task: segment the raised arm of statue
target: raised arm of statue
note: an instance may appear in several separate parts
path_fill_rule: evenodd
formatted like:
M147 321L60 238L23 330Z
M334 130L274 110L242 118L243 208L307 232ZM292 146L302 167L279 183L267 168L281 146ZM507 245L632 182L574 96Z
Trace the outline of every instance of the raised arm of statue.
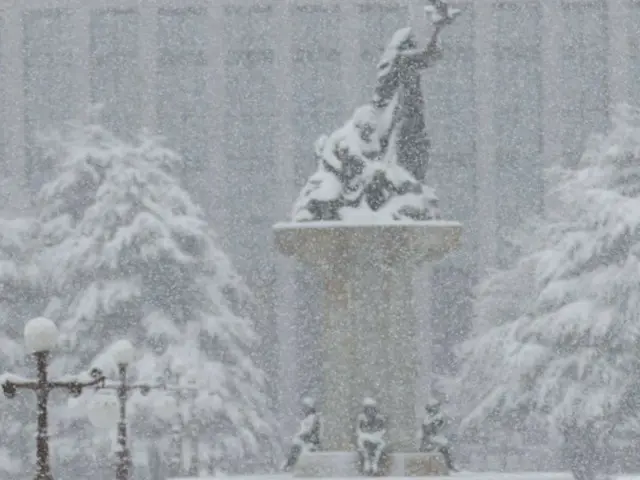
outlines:
M407 63L409 65L418 69L425 69L433 65L434 61L440 60L443 56L442 50L435 44L430 44L424 49L413 49L404 51L399 54Z

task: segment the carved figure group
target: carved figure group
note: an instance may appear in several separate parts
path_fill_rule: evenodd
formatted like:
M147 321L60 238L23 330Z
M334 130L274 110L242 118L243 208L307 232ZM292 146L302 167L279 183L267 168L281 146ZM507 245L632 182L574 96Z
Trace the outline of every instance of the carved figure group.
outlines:
M355 423L355 447L358 454L360 471L363 475L372 476L377 476L381 474L381 466L385 458L387 445L386 437L387 429L387 419L379 410L377 403L373 398L367 397L362 400L362 411L357 415ZM441 411L441 405L437 400L431 399L425 404L425 414L418 433L419 451L426 453L442 454L449 471L457 471L453 463L448 440L444 434L446 423L445 417ZM294 435L290 452L282 467L283 471L291 471L303 452L313 452L321 450L322 420L316 409L315 402L312 398L306 397L302 403L303 416L298 432Z

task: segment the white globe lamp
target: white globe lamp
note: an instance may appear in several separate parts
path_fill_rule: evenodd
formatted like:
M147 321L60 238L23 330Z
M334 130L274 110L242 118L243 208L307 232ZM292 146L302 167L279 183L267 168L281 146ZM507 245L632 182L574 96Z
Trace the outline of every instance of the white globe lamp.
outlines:
M110 349L113 360L119 367L126 367L132 364L135 360L135 348L129 340L124 339L118 341L114 343Z
M93 398L89 402L87 414L90 421L96 428L105 429L109 429L115 427L119 419L119 406L118 401L115 395L109 392L99 392L94 394Z
M37 353L48 352L57 347L59 335L58 329L53 321L44 317L38 317L28 321L25 326L24 331L24 337L27 350L31 353Z

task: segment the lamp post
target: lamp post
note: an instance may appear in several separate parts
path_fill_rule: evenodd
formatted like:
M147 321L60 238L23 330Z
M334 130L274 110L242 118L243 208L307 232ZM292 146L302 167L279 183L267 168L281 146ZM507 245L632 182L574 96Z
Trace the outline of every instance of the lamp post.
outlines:
M58 329L52 321L42 316L28 321L24 329L25 344L29 352L35 356L37 371L37 379L30 379L7 373L3 374L0 379L4 395L10 399L15 397L18 389L25 389L35 391L37 402L36 468L35 480L53 480L50 465L50 454L48 438L48 403L49 393L55 388L65 388L74 398L81 394L84 387L99 385L103 382L105 377L99 369L92 369L88 377L77 376L63 380L50 380L48 376L48 363L51 350L57 346L58 338Z
M176 406L176 417L172 426L172 445L173 455L171 460L172 466L172 474L175 476L179 475L191 477L198 477L200 471L198 430L195 413L196 409L196 401L200 392L196 384L196 378L193 374L185 375L186 371L185 365L175 361L173 366L165 372L167 378L175 383L167 386L167 390L174 395ZM189 468L184 471L183 446L183 436L186 431L190 446L190 455ZM186 421L183 409L183 402L186 398L188 402L189 415ZM183 380L186 375L186 385L183 385ZM185 398L185 391L190 395Z
M174 395L176 404L176 414L173 419L171 427L171 454L169 458L169 470L172 477L184 476L183 441L183 434L185 426L182 411L182 392L180 389L182 378L185 372L185 367L183 363L178 361L173 363L172 367L165 370L165 375L168 381L172 381L178 388L171 391Z
M191 455L190 463L188 473L189 477L198 477L200 468L199 463L199 435L200 431L198 423L197 423L195 414L196 410L196 401L198 396L198 392L193 384L195 383L195 379L192 378L190 382L192 387L189 392L191 397L189 407L189 420L186 426L190 437ZM183 425L186 423L182 420Z
M128 383L127 373L129 367L135 359L135 349L129 340L119 340L109 350L118 370L118 382L105 381L98 385L98 389L115 391L115 396L103 393L96 394L89 410L89 419L98 428L111 428L117 421L117 441L118 445L116 475L116 480L129 480L132 463L128 442L127 415L126 405L130 392L137 390L143 395L147 395L152 389L173 390L177 387L165 384L133 383ZM163 414L171 414L175 408L175 400L169 396L163 396L162 400L166 403L160 410Z

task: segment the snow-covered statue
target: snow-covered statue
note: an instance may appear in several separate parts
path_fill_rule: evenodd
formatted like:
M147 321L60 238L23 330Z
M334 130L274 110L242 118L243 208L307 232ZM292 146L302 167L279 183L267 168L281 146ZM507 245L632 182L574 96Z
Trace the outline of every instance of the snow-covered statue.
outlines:
M290 471L295 465L303 452L314 452L320 450L321 446L322 424L320 415L316 409L315 400L310 397L305 397L302 401L302 411L303 415L298 432L294 435L290 452L282 468L285 471Z
M360 459L361 472L366 475L377 475L380 470L380 462L386 446L386 442L384 437L386 433L386 419L378 411L376 400L367 397L363 401L363 410L358 416L356 422L356 443L357 449Z
M448 469L451 471L457 471L453 463L448 440L443 434L446 424L446 419L441 410L441 406L439 401L435 399L429 399L425 406L425 415L419 433L420 451L427 453L439 453L443 456Z
M395 32L378 64L377 83L371 101L357 109L345 124L330 135L320 137L315 146L315 155L319 166L303 188L294 206L293 221L361 220L374 217L378 220L398 220L402 219L425 220L439 218L438 201L433 189L424 184L430 144L425 125L425 104L421 88L421 72L443 56L439 43L439 33L444 26L452 22L459 12L440 0L432 0L428 8L435 29L427 46L420 48L411 27L406 27Z

